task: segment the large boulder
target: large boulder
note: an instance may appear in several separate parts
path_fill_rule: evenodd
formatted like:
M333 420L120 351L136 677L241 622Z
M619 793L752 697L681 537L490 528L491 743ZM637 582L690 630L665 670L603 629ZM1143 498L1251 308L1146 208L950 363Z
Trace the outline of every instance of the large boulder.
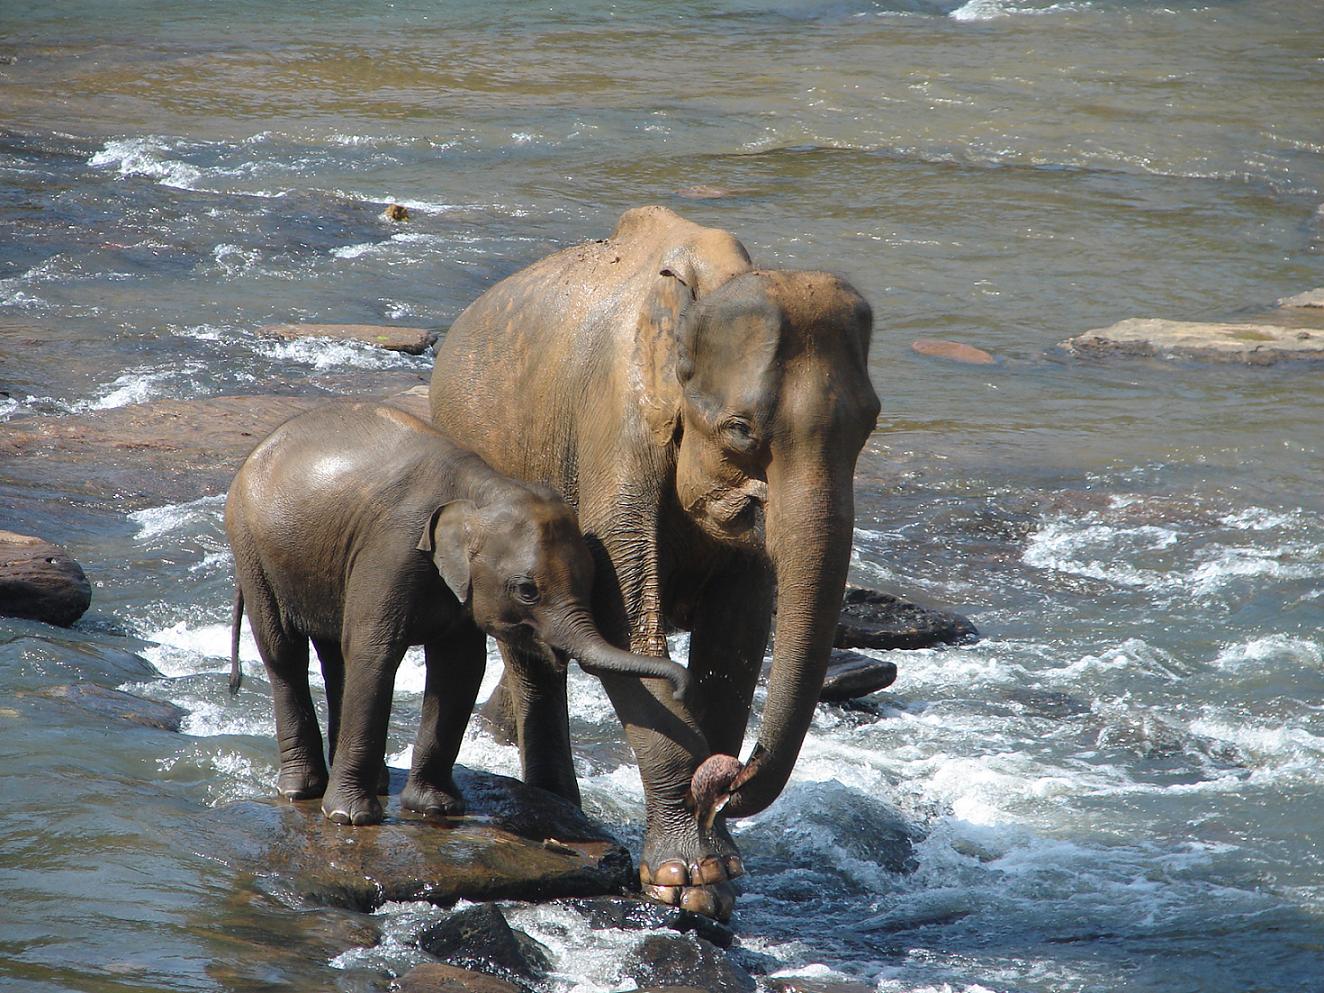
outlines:
M889 660L879 660L853 652L834 650L831 655L825 677L819 693L819 700L825 702L840 702L858 698L888 687L896 680L898 672L896 664Z
M69 626L88 609L91 599L91 587L80 565L62 548L40 538L0 530L0 615L33 619L61 626Z
M455 779L466 797L469 812L460 818L426 818L401 811L398 797L403 774L394 775L384 824L347 828L325 819L317 801L294 803L277 799L242 801L212 810L200 830L210 855L263 881L263 886L295 905L332 906L369 912L390 901L423 900L445 907L458 901L531 900L613 894L629 889L635 877L629 852L567 800L512 779L457 767Z
M149 699L91 682L48 687L36 692L35 696L77 708L102 720L115 720L166 731L179 732L188 712L171 703Z
M1092 358L1118 356L1133 357L1166 357L1259 365L1267 365L1290 361L1311 362L1324 361L1324 333L1307 328L1263 323L1205 323L1150 319L1128 319L1108 327L1085 332L1060 344L1073 355Z

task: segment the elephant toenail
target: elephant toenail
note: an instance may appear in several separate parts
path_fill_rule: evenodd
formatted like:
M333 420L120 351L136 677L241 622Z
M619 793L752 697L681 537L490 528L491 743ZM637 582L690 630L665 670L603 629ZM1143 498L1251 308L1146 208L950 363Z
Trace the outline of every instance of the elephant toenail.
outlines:
M718 909L718 902L714 893L709 887L692 887L684 890L680 900L682 909L711 918L716 916Z
M690 867L690 882L696 886L720 882L728 878L723 859L713 857L709 857L702 860L697 864Z
M641 861L639 867L639 875L641 884L645 886L653 883L653 877L652 872L647 863Z
M668 905L675 906L681 901L682 888L677 886L668 886L647 885L642 888L646 895Z
M731 855L726 858L726 869L727 877L731 879L737 878L743 875L745 871L742 860L739 856Z
M666 861L654 871L652 881L655 885L670 887L689 885L690 880L690 873L685 863L677 860Z

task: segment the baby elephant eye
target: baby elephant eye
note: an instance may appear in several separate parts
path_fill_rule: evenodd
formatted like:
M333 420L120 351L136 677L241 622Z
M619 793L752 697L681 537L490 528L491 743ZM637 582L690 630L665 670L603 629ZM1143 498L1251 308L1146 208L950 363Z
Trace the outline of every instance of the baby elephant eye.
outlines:
M722 430L729 444L738 449L747 449L755 443L754 429L750 422L741 418L732 418L722 423Z
M513 592L515 597L522 602L528 604L536 604L540 598L540 592L535 582L527 577L514 581L513 586Z

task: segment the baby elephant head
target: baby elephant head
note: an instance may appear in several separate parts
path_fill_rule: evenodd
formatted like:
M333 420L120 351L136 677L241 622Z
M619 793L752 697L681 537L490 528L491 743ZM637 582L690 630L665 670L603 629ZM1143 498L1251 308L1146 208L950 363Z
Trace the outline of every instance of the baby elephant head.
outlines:
M594 675L618 674L669 680L677 700L682 698L689 684L688 670L668 659L631 654L608 643L599 632L590 610L594 565L572 510L550 490L530 488L481 506L463 499L438 506L427 523L417 547L431 556L441 579L467 609L480 628L512 646L540 645L556 649L578 660L583 670Z

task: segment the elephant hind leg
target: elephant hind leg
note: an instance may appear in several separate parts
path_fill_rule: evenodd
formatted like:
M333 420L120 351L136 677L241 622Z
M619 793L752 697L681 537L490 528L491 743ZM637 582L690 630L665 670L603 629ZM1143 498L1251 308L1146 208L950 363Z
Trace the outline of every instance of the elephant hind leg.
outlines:
M425 644L426 678L419 726L409 778L401 797L402 807L425 814L458 816L466 810L463 798L453 779L453 769L484 673L486 661L486 635L472 623L465 623L460 630L436 641Z
M280 795L293 801L323 796L328 782L328 773L323 751L323 741L309 686L308 671L309 660L308 639L302 633L290 630L282 623L274 597L259 583L256 588L244 590L245 604L254 635L271 687L280 759L280 769L277 787Z
M327 729L328 761L333 767L339 737L340 715L343 699L345 672L344 658L339 640L314 638L312 641L321 665L327 700ZM383 760L377 783L378 796L389 793L390 773Z

